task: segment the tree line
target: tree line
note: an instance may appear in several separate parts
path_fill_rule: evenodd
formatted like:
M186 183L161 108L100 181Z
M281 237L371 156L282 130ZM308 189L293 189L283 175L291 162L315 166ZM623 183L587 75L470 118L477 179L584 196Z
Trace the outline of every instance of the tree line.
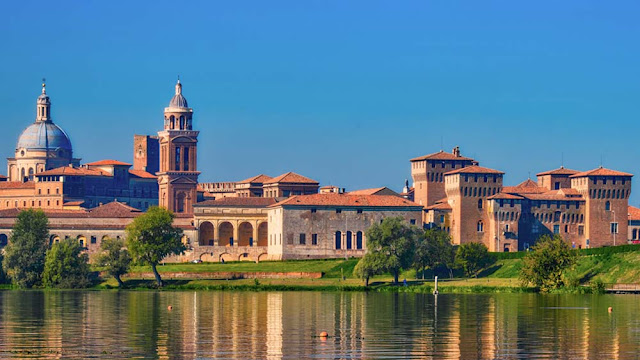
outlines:
M452 278L454 269L462 269L466 276L477 276L478 272L495 261L484 244L473 242L458 246L454 246L448 233L438 229L424 230L413 225L409 225L402 217L390 217L384 219L381 223L372 225L367 231L367 251L354 269L354 275L364 280L365 286L369 285L370 277L389 272L393 277L394 284L398 283L400 273L404 270L415 269L417 275L424 275L426 269L434 270L438 268L444 268Z
M94 277L89 265L89 257L78 240L69 238L51 244L48 220L42 209L28 209L20 212L17 217L8 244L4 249L4 254L0 253L0 281L8 282L19 288L84 288L90 286ZM124 284L121 277L127 273L133 264L150 265L154 274L157 286L164 286L156 267L166 256L182 254L186 248L182 241L182 230L173 226L174 213L159 207L150 207L147 212L136 218L125 228L126 240L107 238L101 241L101 250L96 259L96 265L115 278L121 288Z
M480 271L496 262L496 258L489 253L487 248L483 243L471 242L454 247L448 233L438 229L424 230L409 224L400 217L384 218L381 223L372 225L367 231L367 251L354 268L354 275L364 280L366 287L374 275L389 273L393 276L393 283L397 284L402 270L416 269L416 277L421 275L423 280L425 269L435 270L442 267L453 278L453 270L461 269L466 277L477 276ZM554 236L542 235L523 259L519 275L519 280L523 286L531 286L540 291L546 292L566 286L576 286L575 282L567 278L567 271L576 264L577 254L559 235Z

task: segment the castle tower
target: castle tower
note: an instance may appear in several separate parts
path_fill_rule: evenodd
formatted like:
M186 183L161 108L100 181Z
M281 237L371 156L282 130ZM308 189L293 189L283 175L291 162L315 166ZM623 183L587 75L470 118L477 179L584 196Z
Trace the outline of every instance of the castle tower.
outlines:
M581 247L599 247L607 245L617 245L626 244L628 227L628 201L631 190L631 179L634 175L601 167L593 170L579 173L570 176L572 188L576 189L585 198L585 242Z
M160 149L160 168L158 173L159 193L159 205L177 213L192 213L194 204L197 200L197 186L199 173L197 169L197 138L199 131L192 131L192 121L193 109L188 107L187 99L182 95L182 85L178 79L175 89L175 94L171 100L169 105L164 111L164 129L158 133Z
M430 206L446 197L444 178L444 173L469 166L479 164L471 158L461 156L459 147L455 147L451 153L439 152L411 159L411 174L414 185L414 201L424 206Z
M474 165L446 172L444 181L447 200L452 209L451 237L453 244L457 245L469 242L479 242L485 244L492 251L497 251L494 231L490 225L493 216L488 200L492 196L498 194L502 189L503 172Z

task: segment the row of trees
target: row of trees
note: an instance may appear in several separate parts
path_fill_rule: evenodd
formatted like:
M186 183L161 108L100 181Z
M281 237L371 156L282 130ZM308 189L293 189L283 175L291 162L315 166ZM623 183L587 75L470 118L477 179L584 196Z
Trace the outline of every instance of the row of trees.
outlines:
M413 268L424 278L425 269L435 269L439 267L446 269L451 277L454 269L459 268L463 270L467 276L476 276L478 272L494 261L485 245L478 243L468 243L457 247L452 245L449 234L443 231L434 229L424 231L418 227L407 224L401 217L390 217L383 220L381 224L375 224L367 230L367 252L354 269L354 275L364 280L367 287L371 277L378 274L391 273L396 285L401 271Z
M90 285L90 269L88 256L76 239L66 239L54 244L49 243L48 219L42 210L28 209L19 213L12 231L9 243L0 259L2 263L0 274L0 281L5 280L21 288L43 287L58 288L81 288ZM164 285L156 267L167 255L184 253L185 247L181 240L182 230L172 226L174 214L160 207L150 207L146 213L138 217L126 227L126 243L118 239L104 239L101 244L101 251L96 260L96 264L117 280L119 286L124 286L120 277L128 272L132 262L151 266L158 286Z

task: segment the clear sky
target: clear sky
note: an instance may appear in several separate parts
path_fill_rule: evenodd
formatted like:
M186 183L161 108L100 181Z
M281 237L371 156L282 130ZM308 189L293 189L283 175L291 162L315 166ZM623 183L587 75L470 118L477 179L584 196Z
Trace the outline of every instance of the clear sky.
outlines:
M476 158L481 165L506 171L505 184L513 185L538 172L564 166L583 171L600 165L638 175L640 95L640 3L636 1L251 1L173 1L83 1L65 2L7 1L1 3L0 107L3 125L0 154L11 157L20 131L35 120L35 102L42 78L46 76L54 120L70 134L75 154L85 162L107 158L131 162L133 134L155 134L163 125L162 111L173 95L176 78L180 74L188 102L194 109L194 127L200 131L198 156L201 181L237 181L262 172L272 176L291 170L322 182L352 189L385 186L400 190L410 171L409 158L461 146L462 154ZM640 205L640 182L635 178L631 204Z

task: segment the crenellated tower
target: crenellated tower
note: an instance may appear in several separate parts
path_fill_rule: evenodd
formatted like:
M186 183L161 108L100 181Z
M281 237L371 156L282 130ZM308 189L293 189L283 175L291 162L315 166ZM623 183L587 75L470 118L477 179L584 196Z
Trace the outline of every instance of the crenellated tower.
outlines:
M160 152L160 168L158 173L159 193L159 205L177 213L184 213L189 214L193 212L193 205L197 200L197 187L199 171L197 171L197 139L199 132L192 129L192 121L193 109L189 107L186 99L182 94L182 85L178 79L175 89L175 94L164 111L164 129L158 133Z

